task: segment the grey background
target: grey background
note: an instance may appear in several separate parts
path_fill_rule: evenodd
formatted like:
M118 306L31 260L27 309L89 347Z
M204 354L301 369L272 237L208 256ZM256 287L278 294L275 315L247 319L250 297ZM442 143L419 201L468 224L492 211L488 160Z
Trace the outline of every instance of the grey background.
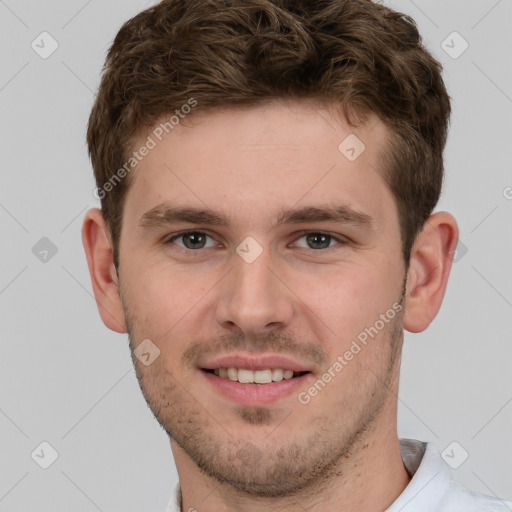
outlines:
M167 437L154 419L141 394L129 356L127 336L111 332L100 322L79 234L85 210L100 204L91 194L95 186L85 147L86 124L107 48L123 22L152 3L139 0L57 0L42 2L31 0L0 0L0 124L1 160L0 217L2 232L0 275L0 308L2 331L0 373L0 511L163 511L177 477ZM512 271L512 199L511 145L512 79L510 52L512 45L512 0L397 1L385 3L414 17L428 47L443 64L454 111L446 155L447 182L438 210L448 210L458 218L463 246L459 249L441 311L425 334L406 334L399 401L399 436L433 441L441 451L456 441L447 451L453 461L460 463L466 450L470 456L453 472L456 479L475 491L512 498ZM30 45L45 30L58 42L58 50L43 60ZM60 455L48 469L42 469L30 455L46 440ZM465 43L452 32L457 31L470 46L456 58ZM39 448L40 462L51 453Z

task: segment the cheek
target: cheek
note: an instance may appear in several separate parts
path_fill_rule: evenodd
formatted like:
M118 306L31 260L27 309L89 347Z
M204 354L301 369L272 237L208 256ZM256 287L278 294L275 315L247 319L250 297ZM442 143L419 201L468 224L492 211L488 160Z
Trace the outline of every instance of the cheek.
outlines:
M400 296L402 276L396 262L386 267L381 261L378 265L353 265L333 274L327 286L315 293L313 302L315 311L329 329L330 335L326 330L322 336L327 335L330 357L335 359L337 355L342 354L350 348L352 341L358 339L358 335L365 336L365 332L378 322L380 327L382 315L386 315L390 311L394 316ZM366 356L356 358L361 361L371 356L372 351L367 351Z
M208 293L218 279L195 276L188 270L181 272L171 268L167 265L149 265L143 268L133 265L131 278L125 294L127 307L132 319L132 326L138 337L142 336L150 339L155 342L162 352L175 354L186 349L186 332L189 338L199 331L198 318L204 318L206 301Z
M345 268L333 273L327 284L321 287L310 285L308 294L310 298L308 304L335 334L337 339L347 341L351 340L366 328L374 324L399 298L400 284L400 277L395 265L355 265Z
M132 301L140 309L144 311L152 318L165 319L168 323L173 317L183 315L182 311L193 298L198 299L197 283L191 275L178 272L170 265L160 262L152 262L150 256L143 256L128 269L130 276L130 289Z
M137 338L149 338L159 346L163 333L175 323L174 314L178 315L177 306L179 301L177 295L171 290L166 282L158 278L150 267L144 267L135 265L131 268L125 265L125 275L130 277L123 280L124 275L121 275L121 284L124 307L129 317L133 336Z

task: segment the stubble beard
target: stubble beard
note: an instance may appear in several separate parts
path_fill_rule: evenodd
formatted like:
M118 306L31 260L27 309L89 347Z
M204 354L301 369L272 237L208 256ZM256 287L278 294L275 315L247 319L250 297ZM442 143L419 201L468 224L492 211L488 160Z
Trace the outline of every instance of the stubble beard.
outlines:
M289 440L284 426L297 414L299 418L308 414L308 406L302 406L287 418L278 420L273 411L263 407L238 407L235 411L241 422L240 432L229 432L222 426L223 418L200 400L193 397L163 365L164 358L160 356L147 368L135 357L133 352L141 338L137 337L131 315L123 302L128 331L132 359L141 390L147 404L164 430L205 474L220 483L228 485L234 492L244 496L276 498L318 494L321 489L327 487L333 476L342 477L349 470L353 456L365 442L381 414L398 373L403 335L403 311L396 316L372 343L387 343L389 348L378 375L371 371L362 376L363 383L356 383L365 391L357 396L359 403L352 403L348 415L341 405L338 413L327 410L324 417L311 418L312 429L299 439ZM250 442L250 428L275 424L275 429L262 443Z

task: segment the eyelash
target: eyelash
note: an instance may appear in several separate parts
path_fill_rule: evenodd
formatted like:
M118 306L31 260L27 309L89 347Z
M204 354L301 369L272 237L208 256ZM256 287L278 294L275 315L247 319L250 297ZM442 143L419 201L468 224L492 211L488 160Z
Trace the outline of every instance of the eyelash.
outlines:
M309 249L309 250L317 252L329 253L339 248L339 245L343 246L348 244L349 240L345 238L335 236L329 233L318 231L301 231L298 237L293 241L296 241L305 236L312 234L329 236L333 240L338 242L338 244L334 246L321 249ZM188 234L201 234L213 239L214 238L205 231L195 230L186 230L173 235L164 241L164 245L172 244L174 241ZM186 253L199 252L209 248L191 249L177 246L178 250ZM309 248L299 248L302 249L307 249Z

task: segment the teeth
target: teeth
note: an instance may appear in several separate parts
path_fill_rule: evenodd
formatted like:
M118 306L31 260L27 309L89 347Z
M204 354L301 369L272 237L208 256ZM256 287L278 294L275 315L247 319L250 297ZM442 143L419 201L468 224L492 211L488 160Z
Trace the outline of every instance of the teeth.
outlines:
M256 383L263 384L272 382L272 374L271 370L267 369L269 370L262 370L254 371L254 382Z
M227 371L227 378L233 381L237 381L238 379L238 372L236 368L228 368Z
M231 368L222 368L214 369L214 374L222 378L240 382L241 383L251 383L264 384L281 381L285 378L287 380L293 378L294 374L293 370L275 369L267 369L254 371L249 369L237 368L229 367Z
M240 369L238 371L238 382L243 383L254 383L254 373L252 370Z
M284 371L281 369L273 369L272 372L272 380L276 382L283 380Z

